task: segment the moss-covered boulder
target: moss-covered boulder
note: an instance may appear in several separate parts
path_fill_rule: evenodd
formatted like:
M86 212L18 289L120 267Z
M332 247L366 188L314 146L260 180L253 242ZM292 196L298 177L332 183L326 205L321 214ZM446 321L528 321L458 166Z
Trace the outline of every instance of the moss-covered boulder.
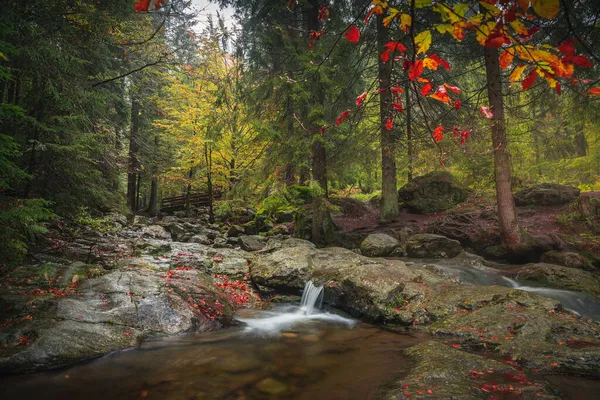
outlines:
M559 265L571 268L576 268L589 270L593 271L594 269L589 260L577 253L565 251L552 250L547 252L542 255L541 260L544 263Z
M363 255L370 257L381 257L388 256L395 249L400 246L400 242L395 238L389 235L381 233L373 233L375 234L370 234L361 242L360 249Z
M468 194L468 190L461 185L452 175L446 172L434 172L415 178L404 186L399 191L399 201L403 202L412 212L423 214L431 214L445 211L467 200Z
M592 293L600 293L600 280L597 274L579 269L544 263L531 263L523 266L519 271L516 277L520 282L537 286L542 286L575 291L586 291Z
M463 250L459 241L448 238L444 236L432 234L417 234L409 237L406 242L406 252L409 257L420 258L451 258L456 256L462 252Z
M563 205L572 202L578 198L580 193L579 189L571 186L551 183L542 183L514 193L514 199L517 206L544 206Z
M402 352L410 361L410 370L380 389L375 398L379 400L404 400L408 398L425 399L451 399L456 400L465 399L488 399L501 398L505 395L512 395L516 398L555 399L560 399L547 384L541 384L528 378L521 369L508 363L461 351L459 345L455 343L442 343L438 341L432 340L418 344Z

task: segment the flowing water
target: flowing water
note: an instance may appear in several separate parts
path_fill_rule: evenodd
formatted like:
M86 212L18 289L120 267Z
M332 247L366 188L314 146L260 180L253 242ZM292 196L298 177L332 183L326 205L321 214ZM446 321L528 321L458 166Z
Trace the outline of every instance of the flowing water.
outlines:
M282 305L271 311L242 310L236 318L242 323L238 327L188 336L175 337L145 342L138 348L113 354L68 368L29 375L9 377L0 381L0 399L112 399L308 399L367 400L379 386L411 364L401 354L402 350L423 340L423 335L396 334L335 314L319 311L323 288L316 287L310 282L307 286L301 307Z
M566 309L579 315L600 321L600 300L596 297L586 292L580 292L550 288L522 285L517 281L507 276L513 274L516 266L508 266L500 264L494 264L490 267L476 263L465 262L464 258L431 261L407 259L402 259L408 263L431 266L443 274L452 278L456 281L464 284L490 286L491 285L496 285L509 287L538 294L538 295L558 300Z
M303 400L362 400L371 398L381 385L411 369L411 361L402 356L402 350L432 337L422 334L404 334L392 333L337 314L322 311L323 288L308 282L300 306L279 305L271 311L241 310L237 317L241 325L219 331L146 341L137 348L107 355L101 358L69 367L35 374L0 378L0 400L22 399L112 399L206 399L243 400L280 399ZM600 316L600 307L582 295L572 292L522 286L496 269L472 265L456 260L437 261L433 267L467 284L489 285L497 284L535 292L561 300L568 308L585 315ZM545 379L571 399L595 399L600 386L600 382L581 378L553 376Z

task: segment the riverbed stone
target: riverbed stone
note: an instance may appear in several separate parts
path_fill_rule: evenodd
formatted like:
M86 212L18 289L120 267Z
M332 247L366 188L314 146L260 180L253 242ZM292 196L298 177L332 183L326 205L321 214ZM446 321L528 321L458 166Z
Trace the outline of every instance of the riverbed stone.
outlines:
M579 254L574 252L564 251L551 250L543 254L541 258L541 262L551 264L559 265L571 268L576 268L590 270L592 271L595 270L585 258Z
M165 230L165 228L159 225L150 225L148 226L143 226L141 230L142 235L145 237L155 238L158 239L170 239L171 237L170 233Z
M600 280L597 274L579 269L557 265L544 263L531 263L523 266L515 277L522 283L538 286L542 286L575 291L586 291L592 293L600 293Z
M410 182L403 186L398 192L400 201L407 205L412 212L423 214L431 214L445 211L465 201L468 196L468 191L450 174L446 172L434 172L415 178Z
M516 206L547 206L562 205L570 203L577 199L580 193L580 189L571 186L552 183L542 183L514 193L514 198Z
M238 238L238 243L240 247L244 250L252 252L262 250L266 245L265 240L263 237L256 235L243 235Z
M451 258L456 256L463 251L459 241L450 239L444 236L432 234L418 234L408 237L406 244L406 252L409 257L420 258Z
M389 255L395 249L400 246L400 242L395 238L386 234L382 233L375 233L373 234L369 234L362 242L360 246L361 253L366 256L371 257L383 257Z

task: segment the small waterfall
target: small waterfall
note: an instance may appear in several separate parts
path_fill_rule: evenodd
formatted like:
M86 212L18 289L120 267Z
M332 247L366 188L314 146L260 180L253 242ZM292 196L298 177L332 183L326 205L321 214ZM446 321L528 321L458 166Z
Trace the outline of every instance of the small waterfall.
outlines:
M301 301L301 310L303 310L306 315L312 314L315 308L321 308L323 300L324 290L324 286L315 286L312 280L311 280L306 283L303 293Z

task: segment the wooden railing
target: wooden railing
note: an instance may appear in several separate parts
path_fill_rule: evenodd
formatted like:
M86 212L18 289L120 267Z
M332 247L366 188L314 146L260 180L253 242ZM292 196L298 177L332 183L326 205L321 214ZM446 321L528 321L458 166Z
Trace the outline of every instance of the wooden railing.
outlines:
M185 195L163 198L161 202L161 211L174 211L181 210L185 209L188 197ZM192 193L189 197L189 201L191 206L210 206L211 204L210 197L208 193ZM223 194L221 192L215 191L213 194L213 200L219 200Z

